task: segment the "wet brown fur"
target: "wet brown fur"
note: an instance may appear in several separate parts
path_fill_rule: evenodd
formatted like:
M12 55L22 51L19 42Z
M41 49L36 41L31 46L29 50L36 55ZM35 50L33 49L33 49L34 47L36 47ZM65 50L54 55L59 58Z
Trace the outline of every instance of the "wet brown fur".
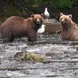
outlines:
M1 24L0 29L1 34L3 38L3 42L13 42L14 38L22 37L27 36L29 41L35 41L37 37L37 31L40 27L43 21L43 17L39 14L34 14L36 15L30 15L32 16L26 19L23 18L18 16L13 16L9 18L4 22ZM39 23L40 22L38 25L36 19L39 18L40 19Z
M70 15L65 15L62 13L61 12L60 16L61 30L61 35L63 40L78 40L78 26L74 21L73 23L72 16L73 15L68 14Z

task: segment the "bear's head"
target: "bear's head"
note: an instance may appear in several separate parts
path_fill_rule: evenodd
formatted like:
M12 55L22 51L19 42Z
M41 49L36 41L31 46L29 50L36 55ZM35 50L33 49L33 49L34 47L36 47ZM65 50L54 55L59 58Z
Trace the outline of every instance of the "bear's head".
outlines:
M32 14L31 16L35 24L40 25L42 25L43 21L43 14L39 15L41 14Z
M43 14L39 15L41 14L32 14L31 17L33 21L36 26L36 27L38 30L41 26L43 22Z
M60 19L59 20L62 25L64 29L67 29L71 27L72 19L72 15L71 14L67 15L65 15L62 13L60 13Z

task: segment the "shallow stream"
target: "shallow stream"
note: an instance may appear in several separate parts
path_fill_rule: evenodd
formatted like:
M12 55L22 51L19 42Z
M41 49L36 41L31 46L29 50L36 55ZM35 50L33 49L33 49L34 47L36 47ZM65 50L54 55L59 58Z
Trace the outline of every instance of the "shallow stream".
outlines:
M27 38L15 39L13 43L0 44L0 78L78 78L78 41L63 41L59 35L58 34L55 34L51 35L38 35L38 40L35 42L29 42L28 43ZM25 62L27 61L21 62L19 61L14 59L15 54L19 52L25 52L25 51L34 53L38 54L43 57L48 61L44 63L40 62Z

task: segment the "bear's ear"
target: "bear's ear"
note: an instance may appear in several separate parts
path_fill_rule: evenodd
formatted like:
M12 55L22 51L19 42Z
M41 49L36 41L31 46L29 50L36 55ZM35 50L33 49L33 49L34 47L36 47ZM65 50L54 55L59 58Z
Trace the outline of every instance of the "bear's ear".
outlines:
M44 14L41 14L42 17L44 17Z
M69 15L69 16L72 20L72 15L70 14Z
M62 13L60 13L60 16L65 15Z
M34 14L32 14L31 17L34 17Z

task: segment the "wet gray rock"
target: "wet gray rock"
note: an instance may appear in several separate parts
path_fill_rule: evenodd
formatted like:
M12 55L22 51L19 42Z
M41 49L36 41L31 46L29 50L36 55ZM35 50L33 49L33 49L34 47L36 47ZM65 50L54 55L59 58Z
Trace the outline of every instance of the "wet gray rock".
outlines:
M44 23L46 26L45 33L46 33L50 34L55 33L61 30L60 29L61 24L59 23L60 22L55 19L46 19L45 18Z

